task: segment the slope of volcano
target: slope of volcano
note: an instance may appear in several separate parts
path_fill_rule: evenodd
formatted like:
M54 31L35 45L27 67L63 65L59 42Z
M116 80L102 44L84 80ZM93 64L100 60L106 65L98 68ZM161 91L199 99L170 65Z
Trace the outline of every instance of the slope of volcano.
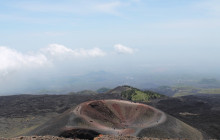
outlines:
M199 131L192 127L171 116L167 115L161 111L148 105L121 100L96 100L92 101L88 101L80 104L76 107L67 111L60 116L50 121L30 132L26 135L48 135L63 136L69 138L90 138L94 137L99 134L122 135L129 135L143 137L168 138L181 138L198 139L203 139L202 135Z

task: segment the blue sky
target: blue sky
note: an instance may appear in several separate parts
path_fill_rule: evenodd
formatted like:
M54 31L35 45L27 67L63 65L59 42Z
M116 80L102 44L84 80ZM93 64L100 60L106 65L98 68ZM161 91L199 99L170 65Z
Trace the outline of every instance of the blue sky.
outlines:
M131 73L140 72L161 72L186 71L206 73L218 72L220 67L218 63L220 48L219 44L220 36L220 0L110 0L40 0L36 1L30 0L0 0L0 77L6 78L13 74L15 75L27 71L31 73L45 69L55 70L59 73L63 72L67 68L73 71L66 74L80 74L95 71L103 70L116 73L123 72Z
M37 50L49 44L54 43L62 44L67 46L70 48L83 48L100 47L108 50L114 44L120 43L138 48L145 48L157 46L161 47L174 44L175 45L185 42L189 45L199 46L205 43L209 44L211 43L209 34L211 34L214 41L212 45L216 45L217 35L219 30L220 2L217 0L192 0L188 1L184 0L179 1L171 0L129 0L125 1L109 0L102 1L94 0L84 0L78 1L74 0L70 1L44 0L35 1L27 0L21 0L17 1L13 0L8 1L4 0L0 2L0 15L1 45L8 46L23 51L28 51ZM205 42L203 39L209 39Z

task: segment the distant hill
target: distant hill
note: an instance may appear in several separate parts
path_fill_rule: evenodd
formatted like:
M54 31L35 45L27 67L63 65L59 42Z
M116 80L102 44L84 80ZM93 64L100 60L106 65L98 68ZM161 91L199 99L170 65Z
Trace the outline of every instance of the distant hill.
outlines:
M107 92L111 90L112 89L108 88L102 87L104 88L101 88L95 91L98 93L103 93Z
M72 95L70 94L77 94L88 95L92 95L99 94L97 92L90 90L81 90L83 91L75 92L71 92L68 94Z
M107 92L107 94L117 94L121 95L122 92L125 91L129 90L133 87L127 86L119 86Z
M173 87L167 86L161 86L153 89L151 90L153 91L167 96L171 96L171 97L177 92L171 88Z
M171 86L173 87L166 86L163 86L153 89L152 90L159 93L169 96L173 97L184 96L190 95L205 94L220 94L220 88L204 88L203 86L203 88L191 86Z
M197 87L206 88L220 88L220 81L214 78L205 78L201 79L200 81L198 81L197 85L199 86Z
M120 86L118 87L114 88L116 89L111 90L108 92L107 93L115 94L119 94L122 98L123 99L134 101L143 102L147 102L152 99L155 99L165 97L165 95L159 94L159 93L148 90L143 91L139 89L129 86Z
M201 80L200 79L199 84L219 84L219 81L217 79L213 78L205 78Z

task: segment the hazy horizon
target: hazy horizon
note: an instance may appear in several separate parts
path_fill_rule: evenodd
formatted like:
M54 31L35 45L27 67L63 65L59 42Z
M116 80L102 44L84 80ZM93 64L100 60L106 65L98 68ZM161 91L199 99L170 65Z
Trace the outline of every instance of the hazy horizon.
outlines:
M77 91L81 89L97 89L99 85L102 87L111 87L124 84L128 84L143 88L155 87L160 85L171 84L180 77L184 78L184 75L191 76L189 79L215 78L219 80L220 77L218 60L220 60L220 49L219 45L220 35L220 1L216 0L193 0L189 1L161 0L131 0L125 1L121 0L91 1L87 0L75 1L67 0L61 1L55 0L42 1L44 0L34 1L30 0L10 1L2 0L0 6L0 95L13 94L35 90L45 89L69 89Z

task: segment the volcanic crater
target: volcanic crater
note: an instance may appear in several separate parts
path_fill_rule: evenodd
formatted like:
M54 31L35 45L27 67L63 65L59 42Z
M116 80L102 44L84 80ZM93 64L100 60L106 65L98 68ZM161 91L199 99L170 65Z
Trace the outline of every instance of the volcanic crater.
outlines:
M103 131L106 131L111 134L118 135L137 135L140 131L141 129L154 126L164 122L166 119L166 115L161 111L147 105L121 100L97 100L93 101L85 102L76 107L73 111L77 116L83 118L86 122L91 124L95 129Z
M26 135L49 135L60 136L68 138L73 138L92 139L100 134L117 136L124 135L143 137L168 138L183 138L194 139L199 140L204 138L201 132L179 120L159 110L148 105L123 100L111 99L106 100L96 100L84 102L71 109L68 110L59 116L53 119L33 130L27 133Z

